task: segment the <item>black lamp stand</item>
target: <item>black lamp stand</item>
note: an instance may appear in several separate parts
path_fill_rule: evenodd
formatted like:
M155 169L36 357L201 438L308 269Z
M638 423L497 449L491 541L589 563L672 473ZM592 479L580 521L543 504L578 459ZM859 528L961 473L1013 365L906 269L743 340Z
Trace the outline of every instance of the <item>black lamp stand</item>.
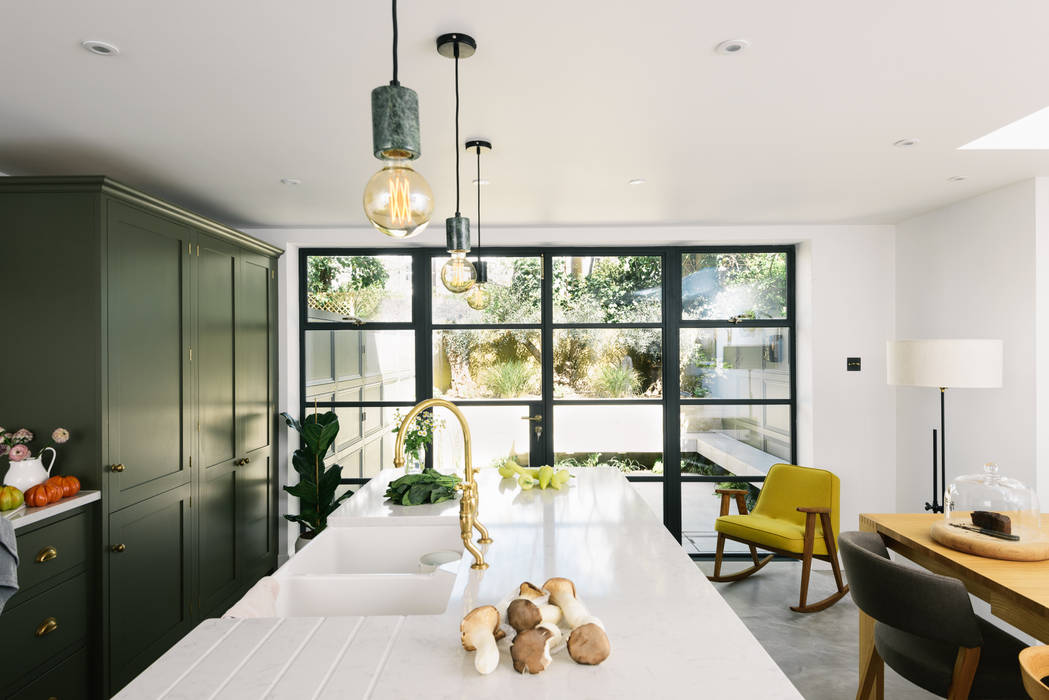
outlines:
M941 514L944 510L944 505L940 500L941 490L938 485L942 483L942 492L946 492L946 471L945 432L945 397L946 387L940 387L941 397L940 403L941 423L939 432L940 442L937 446L937 430L933 428L933 439L932 443L933 453L932 467L933 501L925 503L925 510ZM939 449L939 476L937 472L937 463L938 447Z

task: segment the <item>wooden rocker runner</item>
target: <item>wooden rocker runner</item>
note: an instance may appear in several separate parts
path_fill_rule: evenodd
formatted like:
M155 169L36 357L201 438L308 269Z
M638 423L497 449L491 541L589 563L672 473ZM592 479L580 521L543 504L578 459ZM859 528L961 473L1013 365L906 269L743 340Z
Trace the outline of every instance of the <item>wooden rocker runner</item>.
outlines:
M803 564L799 604L790 608L797 612L815 612L828 608L842 598L850 589L843 581L835 544L838 530L839 479L829 471L777 463L770 469L753 511L748 513L745 500L748 491L739 489L716 489L721 498L720 517L716 520L715 529L718 533L714 574L707 579L717 582L739 581L759 571L777 554L801 560ZM824 599L810 604L807 599L812 562L814 558L831 563L837 588L836 592ZM737 573L722 575L721 570L726 539L749 545L753 565ZM730 502L734 498L739 514L729 516ZM758 547L773 553L759 559Z

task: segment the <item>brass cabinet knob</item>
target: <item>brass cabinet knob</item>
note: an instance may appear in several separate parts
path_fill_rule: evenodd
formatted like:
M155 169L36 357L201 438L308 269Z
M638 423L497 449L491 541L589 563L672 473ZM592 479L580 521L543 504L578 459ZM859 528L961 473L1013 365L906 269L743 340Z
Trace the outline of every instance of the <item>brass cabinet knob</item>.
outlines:
M117 464L112 466L110 468L112 472L124 472L126 468L125 465L121 464Z
M35 635L38 637L42 637L58 629L58 625L57 620L53 617L48 617L36 628Z
M249 457L245 457L236 461L235 464L237 466L243 466L251 462Z
M125 552L126 548L125 544L122 543L111 546L111 551L118 553Z
M48 546L41 550L37 555L35 559L35 563L44 563L53 559L57 558L58 554L57 549L53 546Z

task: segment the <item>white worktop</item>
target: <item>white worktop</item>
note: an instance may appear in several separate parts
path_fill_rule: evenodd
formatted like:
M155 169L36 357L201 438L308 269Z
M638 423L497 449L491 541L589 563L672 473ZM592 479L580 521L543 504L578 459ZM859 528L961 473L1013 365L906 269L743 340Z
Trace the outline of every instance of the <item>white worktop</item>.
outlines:
M11 522L15 530L74 509L101 499L100 491L81 491L75 495L41 507L28 507L24 506L2 515Z
M215 619L205 621L118 694L121 700L308 698L564 698L751 697L769 700L802 697L622 475L612 468L577 469L568 491L522 491L490 469L480 473L480 520L490 528L494 543L486 547L489 570L471 571L469 554L463 558L447 610L439 615L368 617ZM472 656L460 646L459 621L466 612L479 605L497 603L524 580L540 584L552 576L570 577L591 613L605 622L613 654L600 666L578 666L562 651L543 674L523 677L512 670L508 638L500 642L501 664L490 676L475 672ZM396 523L457 517L457 503L394 509L382 503L382 494L392 475L383 473L348 501L335 527L352 527L356 518L384 517Z

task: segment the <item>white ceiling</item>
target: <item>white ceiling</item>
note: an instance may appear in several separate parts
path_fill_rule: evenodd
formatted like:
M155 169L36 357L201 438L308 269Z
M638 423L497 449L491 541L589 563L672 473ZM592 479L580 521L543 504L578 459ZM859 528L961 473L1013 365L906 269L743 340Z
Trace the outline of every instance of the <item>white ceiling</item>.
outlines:
M437 222L453 212L452 62L435 54L434 39L439 32L466 31L478 39L478 52L462 64L462 137L482 136L495 144L483 163L491 185L485 189L485 223L543 225L658 223L799 223L888 222L1024 178L1049 173L1049 152L959 151L957 147L1049 104L1048 4L1042 0L883 0L876 2L749 0L718 2L687 0L400 0L401 82L420 93L423 156L416 165L434 187ZM248 226L336 226L365 224L360 202L363 185L380 164L371 155L369 90L390 80L389 3L385 0L181 0L172 3L117 0L1 1L0 27L6 52L0 84L0 170L12 174L104 173L231 223ZM78 45L84 38L114 42L123 52L116 58L93 57ZM752 43L745 54L723 57L712 50L719 41L741 37ZM904 136L922 140L912 150L891 147ZM464 190L464 211L472 216L475 195ZM467 158L462 179L468 188L475 164ZM282 176L302 179L298 188L280 184ZM641 187L626 184L635 176L648 179Z

